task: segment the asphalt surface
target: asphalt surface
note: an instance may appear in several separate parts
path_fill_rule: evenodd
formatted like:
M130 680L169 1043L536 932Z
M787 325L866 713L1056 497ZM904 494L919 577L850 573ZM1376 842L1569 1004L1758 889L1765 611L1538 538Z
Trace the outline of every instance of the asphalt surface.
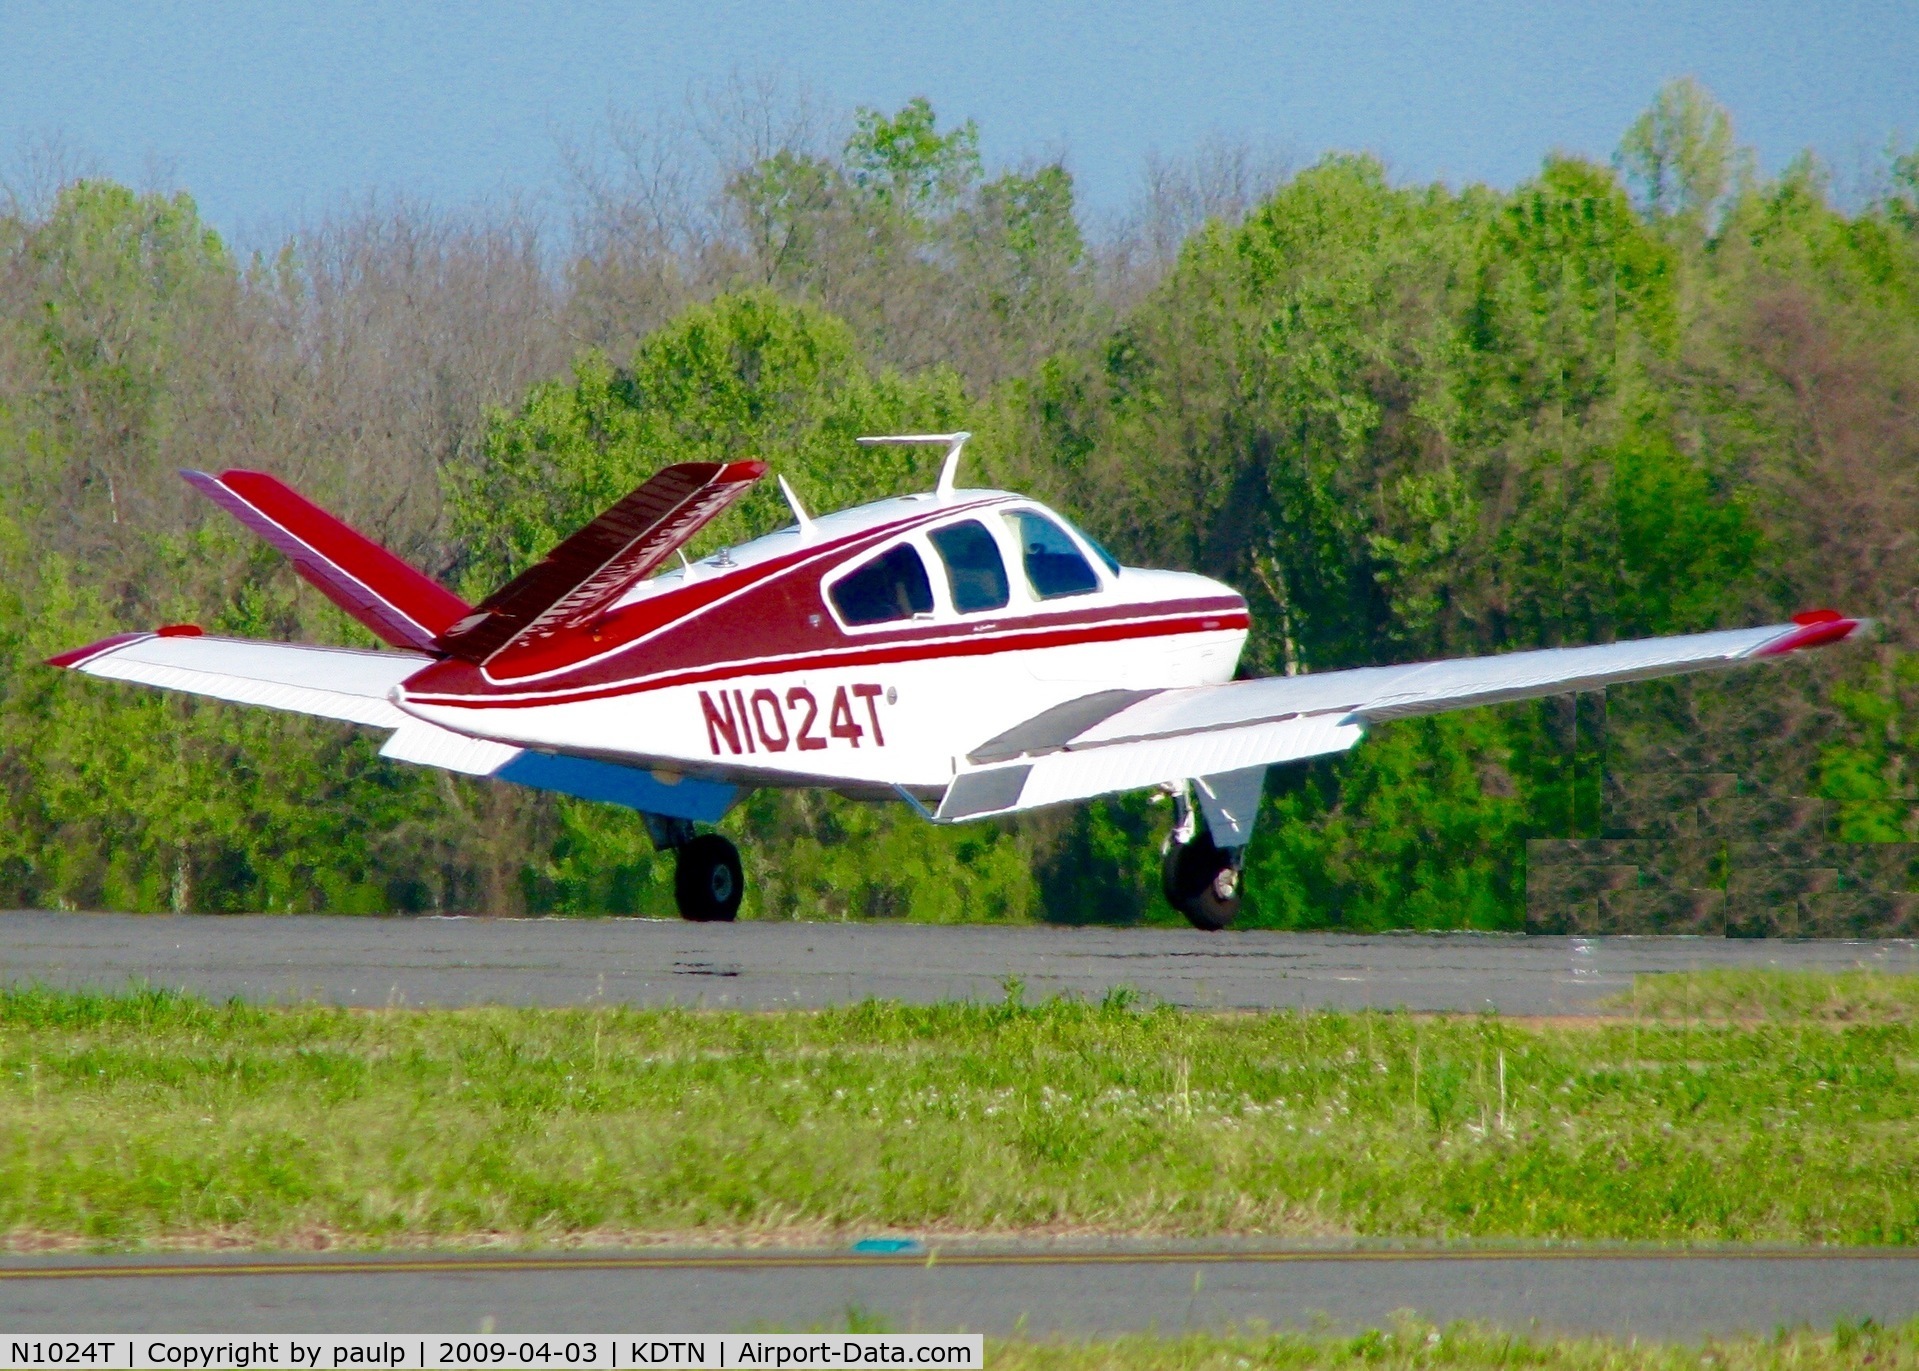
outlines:
M1348 1329L1379 1326L1406 1309L1441 1323L1464 1317L1515 1329L1671 1340L1872 1318L1886 1324L1919 1315L1919 1251L1782 1253L1437 1253L1236 1248L1172 1250L1109 1244L1095 1249L956 1249L888 1258L828 1253L655 1252L579 1257L256 1258L11 1259L0 1264L0 1328L47 1333L405 1332L676 1333L847 1328L854 1317L867 1329L1081 1335L1247 1326Z
M264 1002L317 1001L361 1006L630 1004L745 1008L808 1007L879 997L924 1002L954 999L999 1000L1016 978L1029 1000L1060 994L1096 998L1119 986L1176 1005L1216 1008L1341 1007L1547 1015L1597 1013L1604 999L1630 989L1634 974L1720 967L1873 968L1919 972L1919 943L1648 938L1572 938L1466 934L1377 936L1144 929L789 923L694 925L676 921L136 915L0 912L0 984L41 983L119 991L133 982Z

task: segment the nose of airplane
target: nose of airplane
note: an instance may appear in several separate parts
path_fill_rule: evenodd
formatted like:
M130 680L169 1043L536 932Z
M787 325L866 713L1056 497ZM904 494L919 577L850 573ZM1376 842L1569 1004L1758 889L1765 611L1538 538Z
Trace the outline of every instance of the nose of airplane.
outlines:
M1170 570L1126 567L1119 583L1127 596L1142 603L1178 602L1190 608L1200 606L1240 615L1246 613L1247 603L1243 595L1231 585L1196 573Z
M1246 609L1247 602L1243 594L1234 587L1224 582L1211 578L1201 577L1214 593L1223 598L1230 599L1242 611Z

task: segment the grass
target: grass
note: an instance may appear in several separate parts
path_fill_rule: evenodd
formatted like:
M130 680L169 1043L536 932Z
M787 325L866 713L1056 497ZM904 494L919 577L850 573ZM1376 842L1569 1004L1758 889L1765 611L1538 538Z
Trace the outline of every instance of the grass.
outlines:
M1888 1329L1843 1325L1829 1334L1797 1329L1772 1336L1716 1339L1694 1346L1594 1338L1533 1338L1465 1325L1441 1328L1408 1319L1388 1328L1346 1337L1284 1333L1193 1334L1179 1337L1133 1336L1082 1343L989 1339L986 1363L996 1371L1250 1371L1250 1367L1292 1371L1398 1371L1477 1371L1481 1368L1538 1368L1542 1371L1823 1371L1866 1366L1894 1371L1919 1368L1919 1321Z
M822 1012L755 1014L607 1009L426 1011L248 1007L151 992L111 997L28 989L0 995L0 1231L13 1246L605 1244L655 1240L826 1240L897 1230L925 1236L1048 1232L1477 1239L1904 1244L1919 1241L1919 1027L1907 1022L1611 1023L1581 1027L1375 1014L1208 1015L1128 1003L910 1007L878 1002Z
M1919 1019L1919 975L1862 969L1833 973L1768 970L1721 970L1636 976L1633 991L1615 1001L1614 1006L1647 1017L1666 1019L1813 1021L1840 1023L1911 1023Z

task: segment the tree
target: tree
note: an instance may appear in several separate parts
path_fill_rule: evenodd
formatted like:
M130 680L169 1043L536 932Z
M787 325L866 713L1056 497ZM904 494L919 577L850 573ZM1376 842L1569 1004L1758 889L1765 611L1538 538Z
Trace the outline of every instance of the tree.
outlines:
M867 106L856 111L854 131L845 147L844 159L851 181L874 200L915 219L931 218L953 208L977 182L981 171L977 125L970 120L942 134L930 102L921 95L891 116Z
M1702 228L1710 227L1712 212L1730 188L1739 165L1730 116L1697 79L1687 76L1668 81L1659 91L1652 106L1635 120L1623 137L1615 160L1638 192L1640 204L1652 217L1680 219Z

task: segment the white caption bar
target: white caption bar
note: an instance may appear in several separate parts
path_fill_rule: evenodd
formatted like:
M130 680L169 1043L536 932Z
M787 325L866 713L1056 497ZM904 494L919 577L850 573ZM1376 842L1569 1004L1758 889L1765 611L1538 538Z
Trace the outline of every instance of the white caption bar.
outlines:
M983 1366L983 1337L977 1334L850 1334L561 1335L373 1336L279 1335L0 1336L7 1368L161 1368L165 1371L332 1371L416 1368L589 1368L618 1371L634 1368L701 1368L781 1371L785 1368L911 1367L976 1369Z

